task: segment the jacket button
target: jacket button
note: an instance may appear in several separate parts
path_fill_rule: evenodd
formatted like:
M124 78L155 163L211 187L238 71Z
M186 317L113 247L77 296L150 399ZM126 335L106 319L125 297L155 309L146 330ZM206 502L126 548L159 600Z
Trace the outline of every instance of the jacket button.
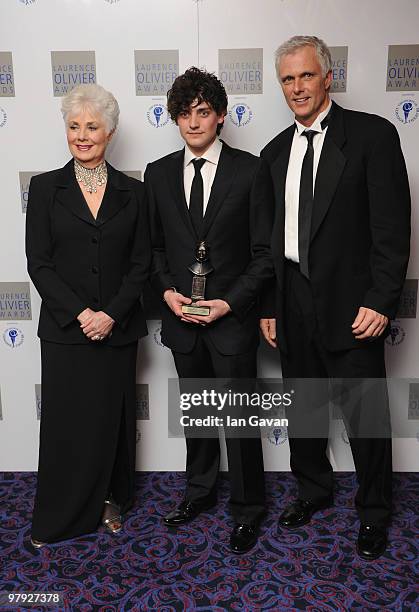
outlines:
M91 270L93 274L97 274L98 272L98 268L96 266L92 266Z
M96 237L92 237L91 243L92 242L93 244L97 244L98 243L98 239Z

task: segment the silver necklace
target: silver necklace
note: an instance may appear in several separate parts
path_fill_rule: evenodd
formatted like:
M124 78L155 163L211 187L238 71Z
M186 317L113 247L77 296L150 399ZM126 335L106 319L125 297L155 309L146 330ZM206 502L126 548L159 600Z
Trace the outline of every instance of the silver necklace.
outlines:
M96 192L98 187L104 185L107 180L107 169L105 161L102 161L96 168L87 168L82 165L74 158L74 163L75 175L78 182L83 184L89 193Z

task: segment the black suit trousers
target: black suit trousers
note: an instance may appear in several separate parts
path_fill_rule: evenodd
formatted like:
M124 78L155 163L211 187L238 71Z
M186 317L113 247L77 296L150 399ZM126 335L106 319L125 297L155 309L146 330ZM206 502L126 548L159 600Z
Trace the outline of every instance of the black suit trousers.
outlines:
M260 438L235 438L226 436L226 442L230 483L230 508L236 522L248 524L259 521L265 511L265 496L264 473L262 447ZM182 378L212 378L255 379L257 371L256 364L256 350L236 355L224 355L218 352L209 337L205 328L200 328L198 332L197 340L193 350L186 354L173 351L176 368L182 388ZM188 501L216 501L216 485L220 462L220 443L218 437L206 438L195 438L186 436L187 455L186 464L187 487L185 496Z
M361 522L382 526L388 524L391 512L392 466L392 448L384 356L384 342L381 338L371 341L361 341L358 348L333 352L326 350L319 332L310 283L300 272L297 265L286 263L285 326L287 332L288 352L281 354L282 371L288 385L300 386L300 400L295 409L288 411L292 471L297 478L300 498L320 502L331 500L333 493L333 470L326 453L328 442L329 418L329 403L333 386L342 382L355 398L352 402L344 399L341 406L355 465L359 487L354 500ZM359 378L372 391L356 394L356 382ZM312 431L316 431L316 437L309 437ZM374 431L370 438L365 432Z

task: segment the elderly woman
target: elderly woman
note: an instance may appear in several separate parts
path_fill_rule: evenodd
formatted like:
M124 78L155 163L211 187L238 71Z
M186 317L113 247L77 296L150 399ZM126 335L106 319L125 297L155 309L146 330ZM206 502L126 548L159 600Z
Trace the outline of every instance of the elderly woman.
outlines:
M32 544L36 547L94 531L101 521L112 532L120 531L122 524L121 514L132 505L134 488L136 404L135 392L137 340L148 332L140 300L141 291L148 274L150 250L143 184L112 168L105 160L106 149L117 127L119 108L114 96L98 85L82 85L73 89L61 102L71 160L62 168L33 177L30 185L27 212L26 248L29 274L42 299L38 333L41 340L42 380L42 406L38 479L32 527Z

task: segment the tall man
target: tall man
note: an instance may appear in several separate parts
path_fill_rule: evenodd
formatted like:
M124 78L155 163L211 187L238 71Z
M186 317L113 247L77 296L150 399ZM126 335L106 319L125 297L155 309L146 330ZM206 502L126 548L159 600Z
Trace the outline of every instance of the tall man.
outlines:
M147 165L145 180L149 202L153 253L151 283L165 302L162 317L162 340L172 351L179 378L256 378L256 351L259 339L258 311L257 307L258 297L266 281L273 277L269 246L272 223L273 197L268 166L251 154L230 147L218 139L227 110L227 97L222 83L213 75L192 67L176 79L168 95L168 109L185 142L185 148ZM247 551L256 543L258 524L264 512L264 473L260 439L226 438L231 490L230 505L235 522L230 541L231 549L238 554ZM164 519L166 524L173 527L189 522L216 503L216 482L219 470L220 450L218 438L186 438L187 451L186 466L187 484L183 502ZM207 277L205 299L196 304L210 307L210 314L205 316L184 313L181 307L191 303L192 274L189 268L194 263L198 244L203 241L209 249L209 263L213 270Z
M331 54L323 41L311 36L295 36L279 47L276 56L276 71L287 103L295 115L295 123L272 140L262 151L262 157L270 165L275 191L276 210L272 236L272 250L277 278L275 304L268 302L261 329L269 344L280 348L284 379L385 378L384 339L389 329L389 319L395 316L408 262L410 227L410 201L407 175L396 129L390 122L375 115L345 110L330 100ZM367 437L359 432L350 441L359 484L355 502L361 523L357 546L360 556L367 559L378 558L386 549L386 529L391 515L391 438ZM291 468L298 481L299 497L284 511L279 520L281 527L294 528L309 522L314 513L332 503L332 468L326 454L328 440L326 435L317 437L290 437ZM381 408L381 420L388 420L387 396L384 392L379 406L368 404L366 396L351 408L362 421L369 411ZM304 401L318 411L307 394ZM290 426L295 427L290 410Z

